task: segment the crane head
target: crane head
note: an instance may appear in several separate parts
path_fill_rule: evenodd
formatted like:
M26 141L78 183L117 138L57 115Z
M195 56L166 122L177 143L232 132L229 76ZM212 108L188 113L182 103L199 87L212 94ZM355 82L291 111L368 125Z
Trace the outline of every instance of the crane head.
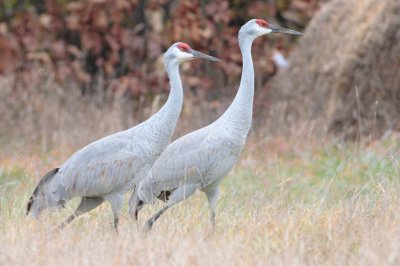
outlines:
M246 36L251 38L254 39L260 36L265 35L271 33L282 33L296 35L302 35L302 33L292 30L284 28L279 26L273 25L265 20L261 19L252 19L242 26L241 30L240 28L239 36L242 36L242 38Z
M218 58L210 56L195 50L191 48L188 44L182 42L178 42L171 45L171 46L164 54L164 61L166 65L169 65L169 63L174 62L180 64L186 61L198 58L213 61L220 61Z

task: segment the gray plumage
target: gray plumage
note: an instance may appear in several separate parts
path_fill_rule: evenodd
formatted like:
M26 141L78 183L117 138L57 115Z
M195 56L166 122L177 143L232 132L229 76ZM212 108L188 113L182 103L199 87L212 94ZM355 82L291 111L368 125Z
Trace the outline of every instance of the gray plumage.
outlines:
M222 179L234 166L240 154L251 126L254 89L254 72L251 54L251 45L256 38L274 31L267 22L259 20L251 20L242 27L239 33L239 43L243 58L243 64L242 75L239 90L233 102L227 110L220 118L210 125L186 135L171 143L154 164L148 174L139 184L130 199L130 214L137 219L138 213L144 204L154 204L156 197L166 201L166 205L147 221L145 229L150 229L155 220L159 218L162 213L170 207L190 196L199 189L206 193L210 207L211 223L215 225L215 209L219 191L219 186Z
M218 59L205 55L190 48L186 43L174 43L164 55L164 63L170 79L171 91L166 103L156 114L144 122L130 129L110 135L88 145L74 154L62 165L46 174L35 189L27 205L27 213L31 212L33 217L37 218L43 209L64 206L65 202L75 197L82 197L81 202L76 210L60 227L64 226L78 216L93 209L106 200L110 202L114 217L114 225L117 229L119 212L123 201L124 194L135 186L147 173L154 162L169 143L177 122L182 106L183 95L182 86L179 74L179 65L183 62L195 58L202 58L218 62Z

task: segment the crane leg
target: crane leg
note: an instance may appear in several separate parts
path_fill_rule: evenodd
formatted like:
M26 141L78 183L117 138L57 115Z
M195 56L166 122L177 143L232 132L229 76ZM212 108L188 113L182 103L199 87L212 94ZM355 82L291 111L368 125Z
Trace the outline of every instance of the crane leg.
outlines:
M198 184L187 184L173 191L168 200L165 206L154 214L146 223L145 226L145 231L149 231L152 227L153 224L167 209L193 195L196 190L200 187Z
M65 221L58 226L58 229L62 229L76 218L81 215L87 212L92 210L104 202L104 198L100 197L82 197L81 201L77 208L72 215L68 217Z
M140 200L139 201L135 209L135 213L134 214L136 223L138 221L138 217L139 211L143 208L144 204L144 202Z
M140 211L143 207L144 206L144 202L140 200L139 195L138 197L138 192L137 187L133 193L132 194L129 203L129 213L131 217L134 217L136 223L138 220L138 215Z
M215 228L215 213L216 205L220 190L220 187L219 182L218 182L210 185L203 189L207 197L209 205L210 211L210 220L213 228Z
M107 200L110 202L114 218L114 229L118 232L119 215L121 207L122 207L123 199L123 195L117 194L115 194L111 196L108 196Z

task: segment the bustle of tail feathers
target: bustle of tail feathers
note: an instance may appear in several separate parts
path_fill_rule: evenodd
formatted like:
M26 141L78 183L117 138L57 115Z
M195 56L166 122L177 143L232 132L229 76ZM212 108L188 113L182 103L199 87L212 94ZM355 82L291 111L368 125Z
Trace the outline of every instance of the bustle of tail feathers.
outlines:
M147 204L153 205L155 202L156 197L153 192L152 183L151 184L147 183L142 183L141 181L137 187L138 198L142 201Z
M44 175L42 179L39 182L34 191L27 204L27 210L26 215L28 215L30 211L35 197L43 186L45 184L51 180L59 170L59 168L54 168L56 169L53 169Z

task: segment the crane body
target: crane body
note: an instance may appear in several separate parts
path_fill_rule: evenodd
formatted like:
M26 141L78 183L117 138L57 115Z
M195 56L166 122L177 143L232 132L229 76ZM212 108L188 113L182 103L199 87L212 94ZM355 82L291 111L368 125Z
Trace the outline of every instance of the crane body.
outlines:
M114 217L114 227L117 228L119 212L123 201L124 194L133 188L147 173L152 165L169 143L181 111L183 98L183 91L179 71L179 66L182 62L196 58L201 58L216 61L220 60L193 50L186 43L174 43L164 55L164 63L170 80L171 90L167 101L157 113L142 123L130 129L107 136L88 145L74 154L61 166L52 170L43 177L34 191L27 205L27 213L31 212L33 217L37 218L44 209L55 207L63 207L68 200L77 197L82 197L81 201L76 211L59 227L61 228L82 214L95 208L105 201L110 202Z
M147 175L139 184L132 195L130 201L130 213L137 220L138 213L145 204L154 204L156 198L164 200L167 204L146 222L146 230L150 230L153 224L168 208L192 195L197 190L202 190L206 195L209 203L211 222L215 225L215 208L218 197L220 183L225 175L234 167L244 145L251 126L254 91L254 71L251 50L252 43L258 37L273 32L280 32L294 34L300 33L272 25L263 20L253 19L246 23L239 32L239 44L243 59L242 75L239 88L234 100L227 110L220 118L210 125L186 135L171 143L156 161Z

